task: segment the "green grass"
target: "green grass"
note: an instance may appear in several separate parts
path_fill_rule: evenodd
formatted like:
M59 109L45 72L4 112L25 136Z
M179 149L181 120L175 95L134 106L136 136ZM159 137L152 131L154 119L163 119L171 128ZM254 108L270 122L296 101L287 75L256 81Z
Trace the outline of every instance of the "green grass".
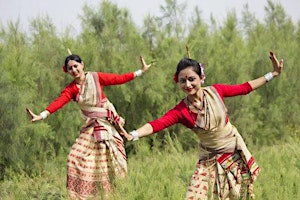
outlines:
M110 199L115 200L180 200L184 199L185 192L197 160L197 150L184 152L176 142L170 142L164 151L160 151L155 148L150 151L148 146L141 140L134 144L137 150L128 156L128 177L124 180L117 181L115 190ZM261 173L255 184L255 189L256 199L261 200L293 200L300 199L300 161L300 146L296 143L278 145L270 147L254 148L250 149L261 168ZM66 175L65 161L66 157L63 157L48 163L45 163L43 171L41 176L30 178L23 175L17 175L9 174L10 178L0 183L0 199L3 200L43 199L52 200L66 199L65 179Z
M291 144L286 144L263 148L259 151L254 153L257 155L255 156L259 163L262 169L255 186L257 199L269 200L293 200L300 199L300 147L298 143Z

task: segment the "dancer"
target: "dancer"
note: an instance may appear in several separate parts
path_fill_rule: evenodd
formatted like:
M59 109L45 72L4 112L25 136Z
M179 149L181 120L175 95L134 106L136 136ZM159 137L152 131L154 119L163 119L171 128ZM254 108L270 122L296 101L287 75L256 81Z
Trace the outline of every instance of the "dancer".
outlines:
M201 87L205 77L203 65L195 60L188 58L183 58L178 64L174 79L179 86L186 95L176 106L157 119L149 122L128 134L124 133L128 140L138 140L138 139L160 131L175 124L180 123L194 132L199 137L199 159L196 165L195 171L191 178L186 194L186 199L190 200L199 199L242 199L254 196L253 189L253 184L259 172L259 168L250 152L248 150L243 139L235 126L231 124L227 114L227 110L224 104L224 98L240 95L245 95L267 83L280 74L283 68L283 60L278 61L274 53L270 51L270 56L273 66L273 71L268 73L261 77L241 84L232 85L222 84L214 84L211 86Z
M151 65L147 65L141 56L142 69L133 72L122 74L118 74L98 72L84 72L84 63L78 55L72 54L66 57L63 69L66 73L75 79L63 89L59 97L49 104L47 108L39 114L34 114L31 110L27 108L27 112L31 117L31 122L35 122L46 118L72 100L77 103L82 112L83 125L80 130L80 134L76 140L69 153L67 163L67 187L70 199L89 199L102 195L107 196L111 189L112 179L120 177L125 177L127 172L127 160L122 137L118 134L126 131L122 128L125 122L123 118L119 116L114 106L106 97L103 91L105 86L124 84L143 74L149 69Z

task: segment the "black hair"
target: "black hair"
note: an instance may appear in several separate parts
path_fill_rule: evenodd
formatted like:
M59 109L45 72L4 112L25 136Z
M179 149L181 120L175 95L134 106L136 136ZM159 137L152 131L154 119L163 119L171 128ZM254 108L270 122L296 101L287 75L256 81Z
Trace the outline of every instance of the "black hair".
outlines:
M195 60L188 58L184 58L180 60L177 66L177 69L175 74L178 76L179 72L189 67L192 67L193 68L193 72L194 70L199 76L200 78L203 74L201 73L203 73L200 67L201 67L201 63L200 65L199 62Z
M71 60L73 60L79 63L82 63L82 61L80 57L80 56L73 54L68 56L67 56L65 60L65 65L63 66L67 66L68 62Z

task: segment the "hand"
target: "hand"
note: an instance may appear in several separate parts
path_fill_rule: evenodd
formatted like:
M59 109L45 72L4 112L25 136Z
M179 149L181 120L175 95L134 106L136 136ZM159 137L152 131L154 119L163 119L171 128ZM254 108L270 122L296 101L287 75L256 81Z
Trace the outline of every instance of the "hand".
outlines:
M269 57L272 62L273 66L273 71L272 73L274 77L279 75L282 71L283 70L283 66L284 62L282 58L279 62L275 55L273 51L270 51L270 55Z
M129 141L133 140L133 139L132 135L128 134L127 132L122 125L119 124L117 128L119 133L122 135Z
M143 73L147 71L151 66L151 64L147 65L144 60L142 56L140 56L140 58L142 65L142 69L141 69Z
M37 121L42 120L42 117L39 115L34 114L29 108L26 108L27 113L31 118L30 122L34 122Z
M126 137L126 138L128 141L132 141L133 140L133 136L130 134L129 133Z

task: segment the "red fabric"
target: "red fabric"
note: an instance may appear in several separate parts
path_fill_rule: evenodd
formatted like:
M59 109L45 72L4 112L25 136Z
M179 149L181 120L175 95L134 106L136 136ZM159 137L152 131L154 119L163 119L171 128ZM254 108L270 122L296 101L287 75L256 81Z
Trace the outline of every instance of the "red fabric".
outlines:
M77 94L78 94L79 90L74 81L73 81L69 84L61 91L60 96L53 101L47 106L46 110L47 110L51 113L52 113L63 107L65 105L71 100L75 100ZM122 74L105 73L101 72L97 72L98 74L100 84L102 88L102 93L101 95L102 99L106 98L104 93L103 92L103 87L112 85L116 85L123 84L134 79L135 76L133 72Z
M245 95L251 92L253 90L248 82L244 82L246 83L233 85L218 84L214 84L213 87L217 90L219 94L222 99L223 101L224 99L224 97L230 97L240 95Z
M176 106L167 112L161 117L155 120L148 122L152 127L153 129L153 133L155 133L175 124L178 123L182 124L188 128L192 129L193 128L195 123L191 113L189 111L183 100L181 100ZM222 100L224 101L224 97L230 97L240 95L245 95L251 92L253 90L248 82L244 82L246 83L233 85L217 84L212 85L217 91L219 94Z

